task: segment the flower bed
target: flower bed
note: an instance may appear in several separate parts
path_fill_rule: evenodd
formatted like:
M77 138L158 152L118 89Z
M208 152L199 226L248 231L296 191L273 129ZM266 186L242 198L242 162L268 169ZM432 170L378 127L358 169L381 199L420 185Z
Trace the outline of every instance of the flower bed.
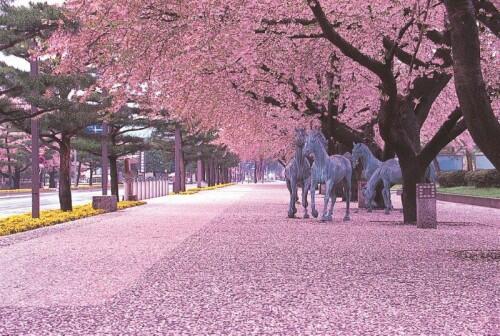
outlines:
M224 184L221 184L213 186L209 186L205 187L188 189L188 190L177 193L174 194L176 195L190 195L195 194L201 191L212 190L223 188L229 186L236 184L234 183L228 183Z
M118 210L120 210L128 208L143 205L147 203L143 201L122 201L117 203Z
M66 212L59 210L50 210L42 211L40 218L36 219L32 218L30 213L19 215L14 215L6 218L0 219L0 236L26 231L38 228L57 224L97 215L104 213L104 210L97 210L92 208L92 205L87 205L73 207L73 211ZM118 202L118 209L123 209L137 206L145 204L145 202L135 201Z

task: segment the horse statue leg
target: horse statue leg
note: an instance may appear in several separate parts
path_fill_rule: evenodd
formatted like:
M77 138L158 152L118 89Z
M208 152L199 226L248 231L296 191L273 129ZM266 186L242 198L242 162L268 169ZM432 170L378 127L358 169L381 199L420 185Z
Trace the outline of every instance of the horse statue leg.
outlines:
M373 211L373 207L372 198L369 197L369 193L370 194L367 187L363 187L362 192L365 199L366 205L367 203L368 208L367 212L371 213Z
M330 208L328 212L327 217L330 219L328 220L332 220L333 216L334 204L335 206L336 200L336 193L335 186L333 186L330 195L331 199L330 204Z
M346 177L345 178L344 192L344 196L346 200L346 211L345 216L343 220L345 221L349 221L350 219L350 205L351 189L352 171L348 172Z
M290 178L287 182L287 187L290 193L290 201L288 213L288 217L290 218L294 218L295 214L297 210L296 211L295 201L296 203L297 186L296 182L294 178Z
M390 211L392 206L390 192L390 181L385 179L383 179L383 183L384 187L383 192L383 197L385 205L385 214L390 214Z
M311 187L310 185L311 193L311 213L314 218L317 218L318 216L318 211L316 210L315 197L315 193L317 186L318 183L317 182L314 178L311 178Z
M334 192L334 188L333 181L326 181L325 186L324 205L323 214L321 220L322 221L331 221L332 219L333 207L335 203L335 196L331 194ZM331 211L328 211L328 205L330 197L332 197Z
M303 183L302 192L302 203L304 210L304 217L302 218L306 219L310 217L309 216L307 209L308 206L307 197L310 187L311 183L311 177L304 179Z

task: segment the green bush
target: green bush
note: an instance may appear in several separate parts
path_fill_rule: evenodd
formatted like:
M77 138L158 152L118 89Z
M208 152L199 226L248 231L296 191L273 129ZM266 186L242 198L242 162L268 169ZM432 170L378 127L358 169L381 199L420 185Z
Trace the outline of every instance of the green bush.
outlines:
M467 172L465 175L465 181L468 186L474 186L478 188L495 187L500 187L500 173L495 169L486 169L482 170L479 170Z
M440 172L438 175L438 182L441 187L450 187L465 186L466 182L465 178L466 172L464 171L452 171L450 172Z

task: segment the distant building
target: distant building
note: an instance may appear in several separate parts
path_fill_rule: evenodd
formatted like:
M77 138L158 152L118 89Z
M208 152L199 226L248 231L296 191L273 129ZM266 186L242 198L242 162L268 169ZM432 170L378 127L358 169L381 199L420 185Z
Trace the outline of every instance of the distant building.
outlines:
M464 161L465 155L461 154L439 154L437 157L437 162L438 160L440 170L443 171L454 171L463 170L464 168Z
M450 171L467 170L467 158L465 152L461 151L462 152L450 153L445 152L441 153L437 156L437 160L441 171ZM494 169L493 164L488 160L484 154L479 152L472 154L472 161L474 170L481 169Z
M492 163L488 160L484 154L476 154L475 157L475 165L476 169L493 169L495 168Z

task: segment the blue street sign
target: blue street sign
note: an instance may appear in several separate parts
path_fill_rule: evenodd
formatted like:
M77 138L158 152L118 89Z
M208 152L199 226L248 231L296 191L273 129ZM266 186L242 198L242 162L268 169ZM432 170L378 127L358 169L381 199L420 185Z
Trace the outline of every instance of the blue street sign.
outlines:
M103 128L102 124L95 124L86 127L85 132L88 134L102 134L103 132Z

